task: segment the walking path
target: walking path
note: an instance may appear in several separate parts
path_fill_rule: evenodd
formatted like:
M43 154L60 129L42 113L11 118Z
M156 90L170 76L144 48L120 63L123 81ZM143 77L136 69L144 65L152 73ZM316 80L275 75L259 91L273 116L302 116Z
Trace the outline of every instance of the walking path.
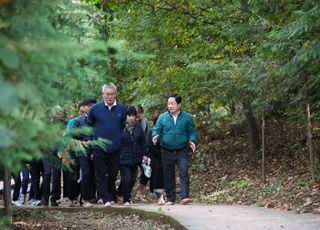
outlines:
M232 230L274 230L278 229L297 230L320 230L320 216L308 214L297 214L287 211L255 207L248 206L224 205L211 205L193 204L185 206L184 205L162 206L143 204L135 204L131 207L143 210L161 213L169 216L177 220L188 229L193 230L225 230L223 229Z
M172 206L159 206L151 204L140 204L136 203L131 206L131 208L138 209L150 212L154 212L166 215L172 217L183 225L188 229L193 230L264 230L276 230L280 229L295 230L320 230L320 215L304 214L296 214L292 212L273 209L262 208L249 206L225 205L210 205L200 204L182 205L176 204ZM115 208L119 207L123 208L123 205L114 205ZM103 205L94 205L94 207L99 207L103 208ZM0 191L4 187L0 182ZM65 207L66 205L61 204L60 207Z

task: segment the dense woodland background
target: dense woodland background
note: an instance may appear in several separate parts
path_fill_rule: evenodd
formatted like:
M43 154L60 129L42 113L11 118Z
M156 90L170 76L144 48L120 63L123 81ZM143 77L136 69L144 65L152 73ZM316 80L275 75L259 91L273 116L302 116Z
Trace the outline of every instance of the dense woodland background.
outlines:
M318 179L320 167L320 5L318 0L140 0L133 1L118 0L57 0L53 1L37 0L0 0L0 135L1 167L17 172L24 160L43 156L45 149L55 147L61 138L64 127L53 122L54 108L58 105L67 111L66 118L75 113L77 104L84 98L93 97L100 99L100 87L109 80L119 86L119 100L126 104L142 104L149 119L155 109L165 110L166 95L171 92L177 92L183 96L183 108L194 115L200 138L198 151L191 156L192 188L198 201L255 204L263 206L309 211L308 207L313 204L312 212L320 207L320 200Z

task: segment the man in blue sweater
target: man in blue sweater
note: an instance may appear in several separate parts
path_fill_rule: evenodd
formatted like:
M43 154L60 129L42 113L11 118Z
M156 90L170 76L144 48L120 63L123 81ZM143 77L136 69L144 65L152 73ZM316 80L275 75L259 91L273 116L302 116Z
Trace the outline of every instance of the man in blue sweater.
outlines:
M191 115L181 110L182 97L178 94L172 94L168 97L167 106L168 111L160 115L159 119L157 121L152 133L154 146L159 140L161 144L161 154L164 174L165 192L166 190L167 200L166 205L173 205L176 199L175 186L175 166L177 163L179 170L181 192L181 203L185 205L193 202L189 196L189 180L188 167L189 163L188 158L188 146L192 149L193 153L196 149L197 133Z
M98 197L103 200L105 207L109 206L116 201L116 192L115 183L117 175L118 175L120 159L120 149L121 135L126 119L126 109L123 105L116 101L117 89L113 83L103 85L102 92L103 101L92 106L88 115L88 122L94 127L93 136L93 141L101 138L112 142L104 148L100 146L94 146L93 149L95 172Z

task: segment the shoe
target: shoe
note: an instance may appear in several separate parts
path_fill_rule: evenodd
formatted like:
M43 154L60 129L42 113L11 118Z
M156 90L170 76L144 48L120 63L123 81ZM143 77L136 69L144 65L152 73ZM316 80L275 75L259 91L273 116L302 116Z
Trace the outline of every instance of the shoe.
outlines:
M173 205L174 205L174 202L170 201L168 201L164 204L166 205L170 205L168 206Z
M56 202L58 201L51 201L51 206L54 207L58 207L59 205L60 204Z
M68 197L64 197L65 198L61 198L59 201L59 203L69 203L69 198Z
M49 202L48 201L42 200L41 203L41 205L46 206L50 205L49 204Z
M41 200L31 200L32 202L31 201L30 206L41 206Z
M186 205L192 203L192 199L190 198L184 198L186 199L182 199L181 203L182 205Z
M17 201L12 201L12 204L17 207L19 207L23 206L23 205L20 200L15 200Z
M130 206L132 204L130 202L126 202L125 201L124 206Z
M30 199L32 200L29 200L28 204L31 205L37 200L34 199Z
M22 205L26 204L25 203L26 195L22 194L20 194L20 196L19 200Z
M105 202L104 205L104 207L110 207L111 206L111 202L107 201L109 202Z
M82 207L88 208L94 206L88 201L83 200L82 203Z
M102 199L100 199L96 202L99 204L104 204L104 203Z

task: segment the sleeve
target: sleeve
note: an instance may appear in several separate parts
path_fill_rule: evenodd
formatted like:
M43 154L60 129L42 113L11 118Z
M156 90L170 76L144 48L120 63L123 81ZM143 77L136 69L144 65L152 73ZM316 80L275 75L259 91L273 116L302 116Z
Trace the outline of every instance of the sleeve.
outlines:
M95 119L95 112L94 108L91 108L88 115L88 124L89 126L93 126L96 120Z
M149 155L147 149L146 138L145 134L142 129L140 125L138 126L140 130L139 144L141 152L143 156L148 156L149 158Z
M160 137L162 133L162 124L161 126L162 114L158 119L153 129L152 130L152 137L159 135L158 136Z
M197 132L194 124L193 119L191 115L189 115L188 124L188 128L187 128L189 135L189 141L191 141L195 143L197 142Z
M147 135L146 140L148 151L148 156L149 154L148 158L149 157L152 155L159 157L161 157L160 142L160 141L155 145L153 144L152 139L152 130L153 129L149 130Z

